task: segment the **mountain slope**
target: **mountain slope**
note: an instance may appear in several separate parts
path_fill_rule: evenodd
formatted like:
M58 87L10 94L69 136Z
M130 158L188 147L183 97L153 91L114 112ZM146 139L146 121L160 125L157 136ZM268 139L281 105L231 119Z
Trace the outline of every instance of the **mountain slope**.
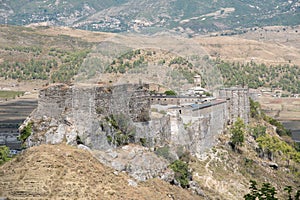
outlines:
M41 146L30 148L16 158L0 167L0 196L6 197L10 199L169 199L172 197L176 199L202 199L201 197L193 195L186 190L171 185L158 179L154 179L144 183L138 183L137 186L132 186L128 183L134 183L129 176L123 173L114 172L111 168L106 167L101 164L87 151L64 145L41 145Z
M216 1L204 0L162 0L154 2L149 0L143 0L139 1L129 0L98 1L94 0L83 1L58 0L34 1L26 0L21 4L16 0L0 0L0 23L5 23L19 25L25 25L43 22L54 25L67 26L92 30L113 32L136 31L142 31L148 33L152 33L169 30L176 31L180 31L184 30L191 34L201 33L231 29L248 27L272 25L296 25L300 23L299 10L300 0L284 1L286 0L275 1L241 0L220 0Z

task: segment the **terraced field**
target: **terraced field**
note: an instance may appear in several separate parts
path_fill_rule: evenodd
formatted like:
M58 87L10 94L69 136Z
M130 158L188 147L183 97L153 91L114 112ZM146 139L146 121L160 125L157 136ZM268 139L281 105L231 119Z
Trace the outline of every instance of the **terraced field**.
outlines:
M18 128L19 126L26 118L37 106L37 100L35 99L29 99L23 98L21 99L17 99L0 103L0 145L6 145L11 149L20 149L21 145L19 141L17 139L18 134L19 136Z

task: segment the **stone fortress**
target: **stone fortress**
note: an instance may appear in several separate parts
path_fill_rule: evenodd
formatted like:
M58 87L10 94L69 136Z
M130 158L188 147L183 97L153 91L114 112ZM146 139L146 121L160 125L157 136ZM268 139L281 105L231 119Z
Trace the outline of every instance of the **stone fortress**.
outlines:
M42 89L39 96L38 107L27 119L21 127L21 129L30 122L32 126L32 133L26 142L27 146L32 146L44 143L55 144L64 142L68 144L75 145L79 141L90 148L97 150L106 150L113 149L123 144L138 143L151 148L166 146L182 146L196 156L202 153L216 144L218 136L226 130L227 125L231 124L239 117L243 119L246 124L249 120L249 89L241 88L220 89L218 98L204 96L205 89L201 88L201 77L195 75L195 86L185 94L174 96L168 96L160 94L150 95L149 84L127 84L110 86L92 85L75 85L55 84Z

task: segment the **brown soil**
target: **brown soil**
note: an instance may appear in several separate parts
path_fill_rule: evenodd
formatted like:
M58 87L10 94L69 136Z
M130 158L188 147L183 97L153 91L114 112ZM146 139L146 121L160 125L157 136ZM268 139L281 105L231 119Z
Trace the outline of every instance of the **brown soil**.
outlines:
M42 145L40 146L31 148L4 165L0 166L0 196L6 197L10 199L148 199L202 199L201 197L193 195L188 191L172 185L157 179L154 179L144 183L138 183L138 187L130 186L127 181L131 178L126 173L117 173L110 168L104 166L100 163L87 151L64 145Z
M74 29L67 27L50 27L50 28L38 30L37 32L44 35L58 36L59 35L67 35L73 37L77 37L89 42L100 42L115 35L116 34L111 33L97 32L87 31L78 29Z

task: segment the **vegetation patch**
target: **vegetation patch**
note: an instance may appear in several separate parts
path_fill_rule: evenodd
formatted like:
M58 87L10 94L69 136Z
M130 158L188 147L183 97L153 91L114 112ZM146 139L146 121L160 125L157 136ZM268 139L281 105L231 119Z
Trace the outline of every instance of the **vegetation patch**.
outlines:
M255 199L262 200L278 200L278 198L276 196L277 192L275 187L274 187L269 183L266 182L261 184L263 185L260 188L255 180L250 180L250 188L249 186L250 191L248 194L244 195L244 199L247 200L257 200ZM284 188L284 192L285 190L287 194L286 193L285 199L292 200L299 200L300 196L300 190L297 190L293 195L293 190L292 186L287 186Z
M28 137L32 134L32 127L33 123L31 122L27 124L20 132L20 134L18 138L22 143L24 143Z
M264 64L258 64L251 62L246 64L234 63L226 62L218 59L213 61L214 65L220 70L224 80L224 84L229 87L239 85L245 86L246 85L251 88L268 87L275 89L275 88L279 88L288 92L296 94L300 94L300 82L299 77L300 71L300 67L295 65L285 65L267 66Z
M236 122L233 125L230 130L231 136L231 142L232 146L236 151L238 147L239 146L243 146L244 141L245 129L245 125L242 119L240 118L238 118Z
M9 148L6 146L0 146L0 165L9 160Z
M263 151L273 155L273 156L280 155L284 154L283 158L285 158L288 162L290 158L291 159L298 163L300 162L300 152L297 152L296 149L291 146L285 142L279 139L279 138L275 136L265 135L261 135L263 136L259 136L256 140L259 145L259 146Z
M170 166L170 167L175 173L175 180L178 181L181 187L186 188L189 186L189 182L191 179L192 174L191 173L189 170L188 165L187 163L181 160L175 160Z
M0 99L15 99L17 97L23 96L24 94L24 92L22 91L0 91Z
M162 146L164 147L160 147L156 148L155 153L155 154L164 158L171 162L172 162L176 159L174 155L170 152L170 147L168 146Z
M111 133L106 135L108 143L116 146L120 146L125 145L131 143L135 141L135 132L136 134L135 128L130 122L130 120L123 114L118 114L116 115L112 115L105 117L106 122L111 126Z

